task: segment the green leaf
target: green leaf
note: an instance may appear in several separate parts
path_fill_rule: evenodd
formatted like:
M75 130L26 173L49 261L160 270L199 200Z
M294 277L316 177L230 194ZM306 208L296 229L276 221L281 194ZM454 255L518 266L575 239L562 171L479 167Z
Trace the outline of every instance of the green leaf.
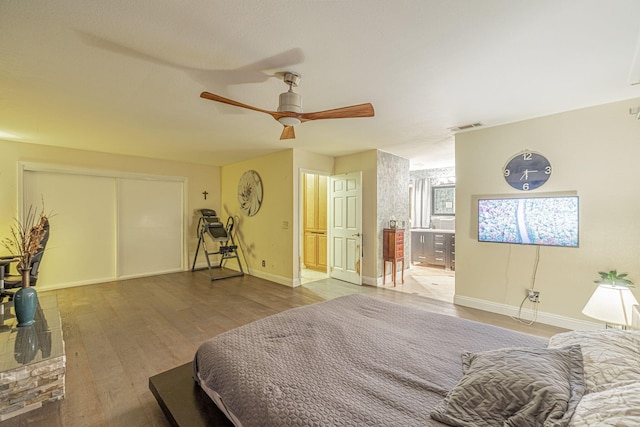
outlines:
M618 274L616 270L612 270L608 272L598 272L601 278L602 279L593 281L598 284L609 284L621 286L633 287L633 282L629 279L627 279L628 273L624 273Z

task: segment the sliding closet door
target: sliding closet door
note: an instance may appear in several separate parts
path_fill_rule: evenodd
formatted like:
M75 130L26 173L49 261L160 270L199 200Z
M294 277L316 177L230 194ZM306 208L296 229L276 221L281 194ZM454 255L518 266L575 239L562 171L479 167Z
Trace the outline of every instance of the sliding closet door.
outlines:
M118 263L119 277L123 278L180 271L182 270L183 238L183 182L134 179L118 179Z
M43 200L45 212L51 214L50 222L51 226L50 238L46 247L40 271L38 286L96 283L112 280L115 276L116 237L114 232L116 225L116 212L114 208L116 199L116 188L114 179L110 177L93 176L34 171L25 171L23 175L23 205L41 209Z
M38 285L44 289L105 282L120 279L182 271L184 264L184 182L183 178L147 176L105 171L94 171L67 169L25 163L22 175L22 198L24 205L40 208L44 199L46 213L51 213L51 232L41 267Z

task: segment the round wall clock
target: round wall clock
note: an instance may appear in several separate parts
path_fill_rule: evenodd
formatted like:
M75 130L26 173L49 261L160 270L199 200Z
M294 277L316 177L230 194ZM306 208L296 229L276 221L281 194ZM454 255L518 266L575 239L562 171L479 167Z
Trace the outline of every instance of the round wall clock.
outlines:
M263 196L263 189L260 177L256 171L252 170L247 170L241 177L238 186L237 194L240 207L243 212L248 216L252 216L256 214L260 208Z
M526 191L535 189L541 187L549 179L552 170L550 163L547 158L540 154L534 152L526 151L513 156L507 163L503 171L506 182L515 189Z

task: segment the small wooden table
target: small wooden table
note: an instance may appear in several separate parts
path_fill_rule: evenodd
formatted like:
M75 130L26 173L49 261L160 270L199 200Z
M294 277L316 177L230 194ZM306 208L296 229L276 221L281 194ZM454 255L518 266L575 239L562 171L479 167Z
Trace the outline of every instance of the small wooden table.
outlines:
M387 262L391 262L393 267L391 272L394 285L396 287L396 278L397 262L400 261L402 269L401 272L401 283L404 283L404 229L400 228L385 228L383 231L383 260L384 264L383 269L383 284L386 284L386 272Z

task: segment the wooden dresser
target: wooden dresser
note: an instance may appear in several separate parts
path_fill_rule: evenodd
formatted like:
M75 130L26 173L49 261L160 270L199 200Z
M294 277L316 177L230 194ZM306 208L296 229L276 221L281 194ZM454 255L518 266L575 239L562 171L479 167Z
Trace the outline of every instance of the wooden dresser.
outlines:
M383 285L386 281L387 262L392 262L392 269L391 273L394 286L396 285L396 278L397 262L401 261L401 283L404 283L404 228L385 228L383 231L383 260L384 264L383 271Z

